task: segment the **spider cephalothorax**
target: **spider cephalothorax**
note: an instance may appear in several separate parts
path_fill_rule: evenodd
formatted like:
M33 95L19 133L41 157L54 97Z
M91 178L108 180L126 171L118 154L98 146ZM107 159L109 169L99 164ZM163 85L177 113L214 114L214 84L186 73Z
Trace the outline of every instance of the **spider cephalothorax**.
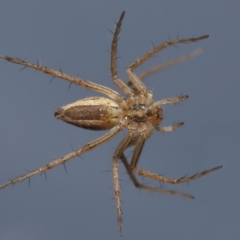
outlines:
M154 106L152 104L153 98L153 94L149 91L146 96L142 94L131 96L126 100L123 100L120 104L122 111L122 119L120 120L124 127L126 127L132 131L134 132L137 131L141 134L148 129L156 126L159 125L162 119L162 109L160 105Z
M122 140L115 151L112 162L112 166L116 207L120 233L122 234L122 219L120 195L120 188L118 170L118 162L121 160L134 185L139 188L150 191L182 196L188 198L193 198L193 196L175 191L151 187L139 183L134 174L164 182L174 184L178 184L198 178L221 168L220 166L195 174L189 177L184 177L176 179L170 178L137 168L137 164L146 140L151 136L154 130L161 132L172 132L184 124L182 122L166 127L159 127L163 118L163 111L161 106L164 104L173 104L186 100L189 96L182 96L174 98L163 99L155 102L153 100L153 93L149 91L142 81L144 78L155 72L172 65L186 60L198 54L201 51L198 51L153 68L140 75L135 75L134 70L158 52L169 46L182 43L195 42L208 38L208 34L197 38L191 38L172 40L166 41L154 48L146 54L132 63L126 71L129 81L127 84L118 77L116 64L117 54L117 42L125 12L123 12L120 17L115 30L112 42L111 53L111 75L113 81L121 91L121 94L107 87L98 84L65 74L61 72L16 58L0 55L1 58L11 62L35 69L70 82L93 91L99 92L109 97L91 97L83 99L67 105L55 111L55 117L73 125L87 129L94 130L105 130L110 129L106 134L86 144L82 147L35 170L14 179L0 186L1 189L19 182L26 180L35 175L43 173L50 169L66 162L110 140L126 127L128 131L126 135ZM134 150L130 162L128 162L124 154L125 150L134 145ZM125 98L121 95L125 93Z

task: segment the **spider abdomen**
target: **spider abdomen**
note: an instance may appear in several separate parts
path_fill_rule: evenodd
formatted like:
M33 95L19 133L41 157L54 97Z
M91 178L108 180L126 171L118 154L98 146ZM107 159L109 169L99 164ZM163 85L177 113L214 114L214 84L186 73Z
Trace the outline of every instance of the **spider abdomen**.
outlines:
M62 107L63 108L55 110L55 117L68 123L82 128L94 130L104 130L109 129L116 125L119 120L120 112L118 104L112 100L107 98L101 97L92 97L88 98L82 99Z

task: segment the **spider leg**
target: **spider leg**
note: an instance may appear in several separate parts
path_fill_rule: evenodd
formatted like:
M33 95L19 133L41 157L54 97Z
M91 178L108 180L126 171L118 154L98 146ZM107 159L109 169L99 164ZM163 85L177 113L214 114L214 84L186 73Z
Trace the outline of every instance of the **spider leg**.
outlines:
M128 96L132 95L133 93L132 89L123 81L118 77L117 70L117 43L119 38L119 34L121 30L121 26L123 18L124 18L125 12L122 12L122 13L117 24L116 23L116 28L114 34L111 47L111 74L113 81L118 87L118 88Z
M187 99L188 97L188 95L184 95L179 97L174 98L170 98L162 99L153 103L152 106L153 107L154 107L165 104L173 104L181 102Z
M17 183L21 182L34 176L38 174L40 174L46 172L46 171L58 166L59 165L64 164L75 157L79 156L86 152L87 152L104 143L108 141L118 134L122 129L123 127L119 124L114 127L108 132L104 135L96 139L85 145L81 148L70 153L47 164L43 166L24 175L17 177L2 185L0 185L0 189L2 189L10 185L13 185Z
M113 174L114 190L115 200L117 213L117 217L119 226L119 231L122 236L122 213L121 208L120 189L119 179L118 168L118 161L120 157L131 141L133 137L134 132L133 134L130 130L128 133L122 140L118 146L115 152L113 157L112 168Z
M122 161L131 180L135 186L135 187L146 190L156 192L173 195L179 195L179 196L193 199L194 197L188 194L183 193L171 190L169 190L158 188L150 187L139 183L136 178L134 174L133 175L133 170L137 164L143 148L146 140L146 137L145 137L141 135L138 135L136 136L130 140L124 151L128 148L134 145L135 145L135 147L131 161L131 164L128 163L124 153L123 152L120 156L121 161ZM149 137L151 136L146 136Z
M109 88L99 84L94 83L89 81L83 80L77 77L71 76L61 72L62 71L57 71L47 67L42 66L38 64L34 64L17 58L14 58L7 56L0 55L0 59L1 58L9 62L25 66L31 68L32 68L45 73L54 76L52 77L57 77L65 80L85 88L104 94L118 102L121 102L122 98L122 96L117 92Z
M179 196L191 199L195 198L194 197L188 194L183 193L171 190L164 189L151 187L143 184L140 184L136 178L132 170L132 169L127 161L127 159L123 153L120 157L120 158L124 165L129 176L135 187L141 189L149 191L161 193L166 194L175 195L179 195Z
M131 161L130 166L127 162L123 153L120 158L122 161L132 181L136 187L138 187L133 172L138 175L149 178L159 181L168 183L173 184L179 184L193 180L206 175L209 173L216 171L222 168L222 165L200 172L188 177L184 177L176 179L171 178L160 175L144 170L137 168L137 164L146 140L143 136L139 135L133 138L129 143L125 149L126 150L127 148L135 145L135 147ZM167 128L169 132L175 130L181 126L183 125L180 123L173 126L165 127L165 132ZM180 195L185 197L194 198L190 195L189 195L182 193L175 192L170 191L169 193L167 192L164 193ZM156 191L153 189L149 191ZM148 135L147 138L149 137Z
M148 70L138 75L138 77L142 80L143 80L147 77L157 72L172 66L176 64L184 62L202 53L203 51L203 49L201 48L199 48L189 54L185 55L182 56L169 61L151 68L151 69Z
M205 35L197 38L192 38L180 39L168 41L166 41L162 43L147 53L143 56L132 63L126 71L129 79L137 90L146 94L148 91L146 87L139 78L133 71L142 64L150 58L155 54L160 51L169 46L182 43L196 42L200 40L202 40L208 38L209 35Z
M149 69L142 73L138 75L138 78L142 80L142 81L149 76L156 73L157 72L172 66L179 63L184 62L202 53L203 51L203 49L201 48L199 48L189 54L185 55L182 56L169 61L156 66ZM133 87L133 85L131 81L130 80L127 84L128 86Z
M172 66L178 63L180 63L192 58L202 53L203 49L201 48L200 48L187 55L184 55L180 57L167 62L156 66L138 75L137 77L142 81L147 77L155 73L164 69ZM134 86L132 82L133 81L128 81L127 84L128 86L132 88L132 89L135 94L139 94L140 93Z
M170 178L160 175L147 171L141 169L135 168L133 169L134 173L135 173L141 176L157 180L158 181L164 182L172 184L180 184L186 182L190 182L188 181L194 180L200 177L207 175L207 174L218 170L222 168L222 165L216 167L206 170L205 170L201 172L188 177L184 177L176 179Z
M145 144L146 139L144 138L142 138L144 137L140 135L136 142L133 154L131 159L130 166L132 170L137 164L140 156L142 152L143 148Z
M180 127L185 123L182 122L180 122L176 124L171 126L163 127L156 126L155 129L160 132L170 132L174 131Z
M209 37L209 35L205 35L195 38L194 37L190 38L181 39L166 41L162 43L156 47L151 50L143 56L132 63L128 68L130 72L131 72L142 64L149 59L158 52L159 52L165 48L169 47L170 46L182 43L186 43L195 42L202 40L203 40Z

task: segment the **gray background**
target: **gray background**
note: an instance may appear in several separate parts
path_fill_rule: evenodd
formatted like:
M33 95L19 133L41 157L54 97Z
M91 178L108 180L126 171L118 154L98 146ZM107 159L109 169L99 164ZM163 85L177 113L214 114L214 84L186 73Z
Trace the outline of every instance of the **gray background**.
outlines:
M240 117L239 104L240 100L239 87L240 54L239 41L240 4L238 0L222 1L205 0L197 1L156 1L152 0L144 1L131 0L127 1L106 0L100 1L65 1L61 0L17 1L3 0L0 4L0 53L21 58L53 68L116 89L110 78L109 52L112 36L108 29L113 30L122 10L126 11L119 43L119 54L118 67L120 76L126 81L125 70L130 63L151 49L152 41L156 45L164 40L210 34L210 38L197 43L185 44L165 50L139 69L141 72L157 64L192 51L202 46L205 51L199 57L165 70L148 79L147 86L154 91L156 99L186 94L190 96L188 100L176 106L164 106L165 118L162 126L184 121L185 125L176 132L167 134L155 133L146 145L139 164L141 168L174 177L180 177L223 164L222 170L189 183L178 186L165 185L165 187L192 194L197 198L193 200L146 192L134 188L120 163L124 235L125 239L238 239L240 234L240 186L238 177L240 168L240 134L239 123ZM37 176L31 179L30 188L27 181L0 191L0 239L120 239L118 229L112 183L111 162L112 155L123 133L110 142L82 156L67 163L67 174L62 166L47 172L47 182L43 176ZM19 71L22 67L0 60L0 98L1 110L0 133L0 183L41 166L56 158L64 155L94 139L104 133L84 130L56 120L53 115L55 109L81 98L98 94L72 85L70 89L67 82L57 79L50 83L51 77L30 69ZM143 183L158 186L154 181L145 179ZM126 154L131 157L131 151Z

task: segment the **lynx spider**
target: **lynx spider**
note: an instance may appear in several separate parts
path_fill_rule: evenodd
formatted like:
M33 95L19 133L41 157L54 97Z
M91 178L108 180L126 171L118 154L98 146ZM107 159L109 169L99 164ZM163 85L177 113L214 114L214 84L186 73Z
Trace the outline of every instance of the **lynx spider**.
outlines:
M92 130L105 130L110 129L106 134L88 143L82 147L35 170L14 179L0 186L0 189L31 178L32 176L46 172L46 171L66 162L108 141L114 137L126 127L129 131L122 140L115 151L112 162L113 182L118 223L121 236L122 234L122 219L120 195L120 188L118 170L118 161L121 160L129 176L135 187L150 191L180 196L193 199L193 196L175 191L151 187L141 184L137 180L134 173L141 176L172 184L178 184L190 181L196 179L214 171L218 170L223 166L218 166L193 175L189 177L184 177L177 179L170 178L137 168L137 164L146 140L151 137L154 129L159 132L171 132L182 126L182 122L176 124L172 126L164 127L159 126L163 118L163 111L161 105L178 103L187 99L187 95L174 98L167 98L153 102L153 96L152 92L148 90L142 81L144 78L155 72L172 65L186 60L198 54L201 50L155 67L138 76L133 71L155 54L163 49L176 44L194 42L208 38L208 34L197 38L191 38L172 40L166 41L154 48L146 54L132 63L126 71L129 81L127 84L118 77L117 70L117 44L122 22L125 12L122 12L114 33L111 48L111 72L112 80L117 86L126 96L126 98L119 93L107 87L98 84L65 74L61 72L16 58L0 55L1 58L13 63L19 64L65 80L80 86L103 94L109 97L92 97L83 99L67 105L55 111L55 117L76 126ZM129 163L123 152L130 146L134 146L134 151L130 163Z

